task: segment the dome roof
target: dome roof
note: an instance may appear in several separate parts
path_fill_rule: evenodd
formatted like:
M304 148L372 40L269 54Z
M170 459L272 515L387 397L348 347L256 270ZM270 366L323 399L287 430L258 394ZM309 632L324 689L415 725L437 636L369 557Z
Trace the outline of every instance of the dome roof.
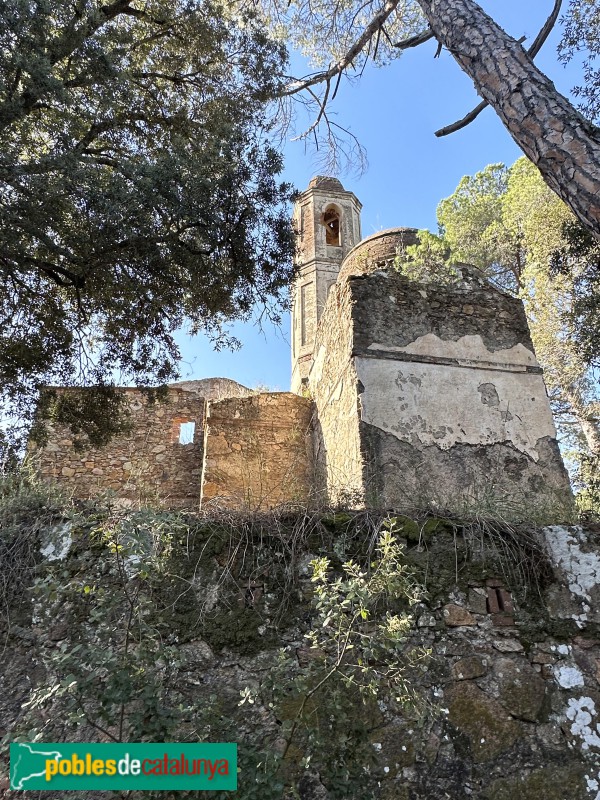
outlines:
M339 279L353 275L359 275L371 273L390 266L400 251L405 247L418 243L417 228L398 227L377 232L359 242L348 254L344 260L339 275Z
M308 188L318 188L327 191L336 191L345 192L344 188L341 182L337 178L326 176L314 176L310 182Z

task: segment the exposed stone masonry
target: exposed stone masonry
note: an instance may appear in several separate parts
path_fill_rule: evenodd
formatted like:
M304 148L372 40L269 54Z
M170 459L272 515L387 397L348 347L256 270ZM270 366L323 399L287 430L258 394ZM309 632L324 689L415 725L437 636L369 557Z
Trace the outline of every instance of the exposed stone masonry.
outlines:
M206 410L206 399L195 393L177 388L169 388L166 402L149 403L143 393L135 389L123 389L131 414L131 429L126 433L115 437L107 447L88 449L81 451L74 449L72 436L67 429L49 425L47 446L29 451L41 476L47 479L56 479L78 498L90 498L108 491L113 493L122 503L136 505L152 502L159 502L173 508L197 508L199 504L203 455L203 433ZM180 424L195 422L194 442L187 444L179 444Z
M432 651L424 668L408 676L427 704L426 713L410 714L393 698L377 703L353 703L348 728L370 751L358 767L372 780L379 800L568 800L600 799L600 561L593 529L556 526L533 532L530 526L456 521L471 502L479 515L558 518L568 510L571 497L545 390L520 301L496 290L467 268L462 281L448 286L415 283L393 269L398 249L414 241L412 229L384 231L347 250L344 262L327 250L319 215L333 199L341 211L341 233L359 206L336 180L319 178L305 195L301 250L313 263L298 279L315 291L305 307L294 306L294 338L303 330L312 338L293 352L295 390L311 394L256 393L223 378L171 386L166 403L147 404L139 391L124 389L133 412L133 430L101 450L77 453L66 430L51 429L48 446L34 453L43 477L58 479L83 498L108 489L132 506L156 499L168 507L262 511L275 507L326 503L394 509L393 535L406 543L403 559L427 590L415 607L409 644ZM174 678L200 707L218 697L221 719L239 719L236 741L256 732L267 753L286 753L287 764L306 755L287 748L282 734L298 717L298 704L262 702L259 693L282 650L301 666L316 655L302 639L314 613L309 561L324 553L336 564L373 545L372 530L352 530L353 519L378 515L314 514L316 536L298 539L293 514L278 515L277 536L249 536L253 517L245 518L242 547L232 547L236 537L200 517L197 531L171 553L178 563L155 588L176 601L159 605L182 657ZM31 672L31 641L52 647L70 636L69 624L58 618L49 631L16 626L3 656L8 668L0 671L0 717L11 721L44 671ZM312 764L298 784L299 800L329 800L342 794ZM70 533L60 528L44 551L64 558ZM193 444L179 444L180 425L193 421L196 426ZM250 714L239 706L246 688L260 687ZM398 515L398 509L436 506L443 511L410 517ZM99 554L75 551L74 568ZM294 558L285 562L288 522ZM351 800L360 793L349 783L343 797ZM181 578L185 583L170 594L169 582ZM242 778L240 792L257 788Z
M376 343L383 349L404 347L428 334L432 334L443 340L456 341L465 336L480 336L485 347L490 351L503 350L519 345L531 352L528 365L541 373L533 352L533 347L523 306L520 300L498 291L485 281L467 274L467 280L453 285L422 285L393 270L386 271L385 277L375 274L372 267L367 275L356 277L344 265L344 273L351 282L355 302L353 313L356 352L364 353Z
M315 405L314 449L318 485L321 502L355 506L370 502L365 495L358 412L358 379L352 354L353 340L351 327L348 323L351 316L353 299L347 283L343 282L333 286L329 299L326 312L327 324L320 326L316 339L314 363L309 375L309 389Z
M210 403L205 440L205 457L202 501L204 509L215 505L238 510L264 510L286 504L306 505L311 499L313 483L311 449L312 404L309 400L290 393L271 393L242 398L233 398Z
M403 558L428 589L423 601L413 607L408 646L432 651L422 666L406 675L422 704L415 714L391 696L364 702L347 687L334 707L322 693L308 722L325 726L342 701L345 729L315 754L309 769L301 762L305 753L296 746L286 750L286 767L298 776L298 800L363 800L366 796L390 800L597 800L600 784L600 564L594 529L553 527L542 531L497 529L491 538L476 526L430 517L418 521L397 517L395 535L406 544ZM210 721L246 754L248 740L271 755L281 755L303 695L294 695L294 674L281 674L281 654L303 666L320 656L303 636L315 620L314 589L308 564L316 553L306 549L308 542L294 538L296 517L278 518L278 537L247 525L234 536L210 522L186 535L152 589L153 603L178 652L168 683L193 698L196 709L217 708ZM94 606L77 597L45 626L33 621L42 610L21 609L0 653L0 734L10 738L33 689L48 685L53 676L45 674L48 653L75 645L80 618ZM63 547L63 528L42 531L47 552L55 535L51 567L59 566L68 576L100 572L109 554L83 548L80 531ZM321 516L317 552L329 555L334 563L351 555L345 548L370 539L365 528L348 537L350 514ZM343 748L363 743L354 764L371 781L368 795L352 780L343 788L328 764ZM258 789L252 762L255 751L242 764L238 794L243 798L255 797ZM289 697L269 705L269 682L275 668L277 681L289 681ZM83 741L95 741L99 733L82 723L78 731ZM249 710L239 702L249 688L256 692ZM293 558L283 558L284 542L293 543ZM0 774L0 798L12 795ZM185 720L180 735L194 730Z
M239 510L262 510L286 503L309 504L313 494L312 448L311 442L312 404L308 399L287 393L255 393L227 378L184 382L169 388L166 400L150 404L141 391L124 388L131 412L131 430L115 438L104 448L76 451L68 430L50 426L48 445L38 450L31 449L31 454L43 478L58 480L79 498L86 499L111 491L121 504L136 506L157 502L167 507L198 510L202 502ZM181 424L195 422L193 442L180 444Z

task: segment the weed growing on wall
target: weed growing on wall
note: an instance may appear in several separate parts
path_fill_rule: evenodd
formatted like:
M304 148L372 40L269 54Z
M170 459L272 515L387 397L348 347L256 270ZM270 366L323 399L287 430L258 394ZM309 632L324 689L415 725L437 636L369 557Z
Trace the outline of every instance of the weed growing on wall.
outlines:
M238 742L239 800L387 800L412 794L459 796L468 770L479 776L485 796L514 797L523 774L526 797L542 797L544 787L554 787L551 797L581 796L582 768L568 736L558 762L550 769L540 745L557 713L577 699L559 676L586 673L594 687L594 663L587 645L598 637L597 620L591 618L582 632L579 619L556 614L556 583L545 543L570 533L555 529L545 532L495 519L350 511L192 514L122 510L108 504L78 505L56 495L44 496L43 488L17 479L12 486L0 483L0 542L19 581L0 618L3 646L0 652L0 720L6 731L5 740ZM171 792L82 794L76 800L190 800L194 793ZM547 665L549 655L558 659L547 677L535 664ZM572 730L573 717L565 710L563 729ZM480 762L478 755L492 748L495 756ZM63 795L50 791L45 800L63 800ZM418 647L431 647L439 656L431 657ZM9 549L21 537L26 549Z
M26 735L32 740L68 741L76 729L83 725L104 741L166 741L186 709L184 699L173 683L181 661L174 643L165 641L158 626L160 620L146 582L150 574L160 570L173 533L151 525L126 517L122 519L97 520L91 529L73 530L74 542L69 560L51 565L33 583L35 624L49 634L43 641L42 657L49 676L46 684L35 689L28 704Z
M346 797L350 781L353 799L376 797L377 767L373 746L374 714L381 702L399 707L417 700L408 676L425 655L406 646L411 608L422 592L402 559L402 546L395 540L393 520L384 531L369 518L369 536L378 531L375 542L361 538L361 557L349 558L346 553L359 543L354 532L341 533L334 548L322 541L332 560L317 555L304 579L291 578L283 547L300 535L296 521L273 521L270 534L263 518L236 537L223 521L190 515L92 509L71 518L69 556L47 562L32 581L33 624L37 634L36 658L46 675L31 692L11 738L32 741L238 741L241 775L238 796L244 800L296 797L297 787L325 783L332 798ZM252 629L285 606L288 610L278 629L292 628L292 639L303 643L275 649L267 633ZM329 533L314 517L305 517L304 542L295 541L292 547L304 551ZM238 664L234 673L218 666L213 653L217 647ZM256 582L262 573L267 597L258 610L256 603ZM342 524L338 513L327 521L336 528L349 528L352 518Z
M403 547L394 536L395 520L391 519L378 539L373 560L362 566L354 560L345 561L336 573L327 557L312 560L313 605L316 612L305 635L306 648L299 663L282 652L278 664L256 695L245 688L240 703L255 702L262 695L262 702L273 708L282 721L282 774L292 774L299 769L318 774L333 797L346 797L349 785L353 787L353 797L374 798L377 768L372 739L379 704L394 704L398 709L409 706L417 707L424 702L409 679L426 663L429 653L422 649L408 647L407 642L412 622L409 609L423 597L423 590L403 560ZM295 765L285 762L294 753L302 756Z
M51 545L53 533L61 526L65 519L65 507L70 505L68 497L57 487L50 487L25 470L0 477L0 620L4 622L8 629L19 621L20 614L25 613L30 599L27 590L30 585L37 565L43 558L40 547Z

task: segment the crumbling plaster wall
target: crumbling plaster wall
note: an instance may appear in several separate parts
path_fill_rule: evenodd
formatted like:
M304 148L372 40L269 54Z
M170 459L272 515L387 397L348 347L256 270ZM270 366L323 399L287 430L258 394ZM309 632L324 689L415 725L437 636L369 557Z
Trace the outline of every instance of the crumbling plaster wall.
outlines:
M502 502L506 507L535 509L548 518L568 510L571 500L568 478L562 463L541 370L536 360L521 302L492 288L489 284L468 271L464 282L448 286L417 284L392 269L379 269L368 246L364 260L356 247L354 267L346 261L328 300L318 332L309 383L317 413L316 460L330 500L335 502L347 487L356 499L372 506L402 508L435 505L457 511L479 503ZM373 239L377 258L384 258L384 244L406 233L393 230Z
M204 448L205 452L202 485L202 508L216 505L235 510L263 510L290 503L307 504L312 496L313 484L311 441L312 407L310 400L290 393L263 393L244 398L232 398L209 403Z
M521 302L476 279L447 287L417 284L392 271L348 278L351 293L356 375L362 387L360 394L361 436L369 489L384 507L430 502L459 511L467 504L508 498L516 505L531 503L541 509L561 508L570 502L569 482L556 443L556 435L540 367L536 360Z
M113 438L109 444L100 448L74 449L72 435L67 428L48 424L48 442L44 447L30 448L30 456L42 478L57 480L78 498L89 499L107 491L113 492L123 504L136 505L157 501L171 508L197 508L200 501L200 487L203 453L203 434L206 400L195 392L172 387L168 391L166 400L149 403L147 398L140 390L125 388L118 390L125 393L130 412L130 430ZM187 444L179 444L180 425L185 422L195 422L194 442Z

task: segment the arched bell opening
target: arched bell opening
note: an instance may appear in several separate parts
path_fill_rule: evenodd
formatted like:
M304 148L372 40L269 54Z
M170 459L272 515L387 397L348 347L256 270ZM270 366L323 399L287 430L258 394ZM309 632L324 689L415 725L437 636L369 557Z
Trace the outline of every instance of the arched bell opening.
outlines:
M321 222L325 228L326 236L326 245L331 246L341 246L341 213L337 207L332 205L327 207L322 216Z

